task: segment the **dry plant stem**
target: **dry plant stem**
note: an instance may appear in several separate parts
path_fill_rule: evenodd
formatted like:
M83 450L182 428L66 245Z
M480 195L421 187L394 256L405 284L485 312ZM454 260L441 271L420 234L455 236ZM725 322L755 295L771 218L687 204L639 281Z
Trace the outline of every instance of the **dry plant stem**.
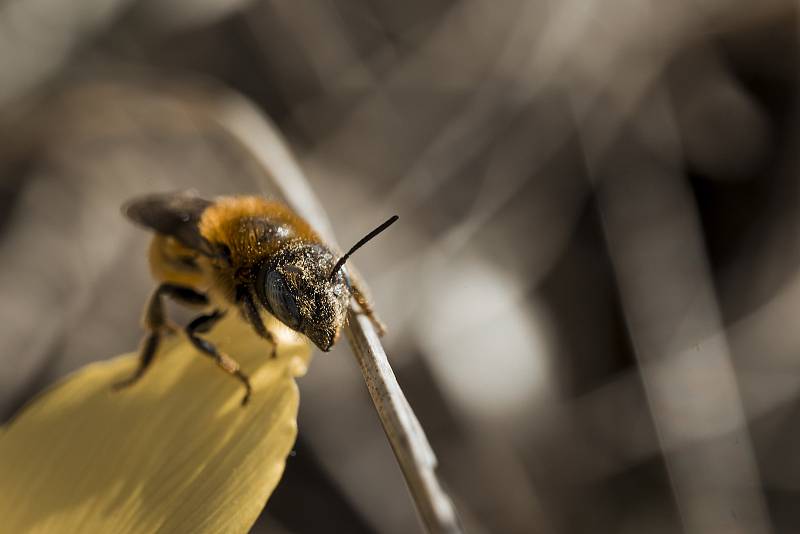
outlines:
M430 532L460 532L451 501L443 491L435 474L436 458L420 425L398 384L379 339L370 321L364 315L351 313L346 333L361 368L370 394L391 445L405 476L419 513Z
M386 434L403 473L423 524L430 533L457 533L462 531L450 498L440 485L435 472L437 461L428 440L396 379L375 329L368 319L351 308L346 334L363 374L368 389ZM248 102L234 95L226 95L221 100L212 118L224 127L264 167L291 207L312 224L331 245L337 246L328 218L298 165L274 127Z

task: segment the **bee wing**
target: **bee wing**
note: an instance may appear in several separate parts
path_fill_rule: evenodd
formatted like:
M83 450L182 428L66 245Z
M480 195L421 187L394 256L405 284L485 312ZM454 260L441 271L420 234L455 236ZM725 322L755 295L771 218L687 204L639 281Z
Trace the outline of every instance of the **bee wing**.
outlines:
M203 212L212 202L196 196L188 192L177 192L175 193L153 194L133 199L125 204L122 209L123 213L130 219L136 223L161 234L173 237L186 246L206 255L213 255L213 249L209 242L200 234L198 225Z

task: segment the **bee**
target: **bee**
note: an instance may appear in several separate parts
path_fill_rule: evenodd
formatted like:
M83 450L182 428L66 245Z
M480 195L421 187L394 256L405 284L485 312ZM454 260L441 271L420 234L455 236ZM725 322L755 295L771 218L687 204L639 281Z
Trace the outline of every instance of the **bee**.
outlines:
M242 405L248 403L252 390L249 379L235 360L199 335L208 332L231 309L236 309L259 336L272 342L272 357L276 356L276 340L262 319L262 311L270 314L290 328L305 335L321 350L327 352L336 342L346 321L351 296L380 332L385 331L359 282L349 273L345 264L352 253L396 221L396 214L362 238L344 255L337 255L302 218L281 202L255 196L235 196L206 200L188 192L149 195L134 199L123 206L123 212L131 221L155 232L148 252L151 271L158 284L145 305L143 320L145 335L140 348L138 367L131 377L114 385L117 390L132 385L142 377L153 361L161 340L178 329L167 317L164 308L164 297L183 304L205 307L208 311L191 320L184 330L188 339L199 352L213 359L220 368L240 381L245 389Z

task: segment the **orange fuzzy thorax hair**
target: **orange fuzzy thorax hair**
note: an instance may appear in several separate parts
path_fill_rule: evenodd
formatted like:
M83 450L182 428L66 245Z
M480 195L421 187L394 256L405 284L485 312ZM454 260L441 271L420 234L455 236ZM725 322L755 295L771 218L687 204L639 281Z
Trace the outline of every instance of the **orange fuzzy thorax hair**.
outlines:
M199 224L200 234L211 243L228 245L233 260L252 260L273 254L277 246L289 239L297 239L309 242L319 242L319 238L310 226L282 203L257 197L243 197L225 197L218 199L204 211Z

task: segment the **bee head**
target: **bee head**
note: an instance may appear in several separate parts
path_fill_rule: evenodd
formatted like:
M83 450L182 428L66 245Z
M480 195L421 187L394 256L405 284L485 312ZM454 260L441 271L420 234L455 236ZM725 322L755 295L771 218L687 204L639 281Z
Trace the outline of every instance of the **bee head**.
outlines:
M330 250L320 244L295 243L287 247L259 273L256 290L259 298L268 311L289 327L304 334L323 351L328 351L336 341L344 324L351 295L346 271L342 268L334 276L330 276L337 259Z
M363 245L382 232L399 218L395 215L364 236L343 255L337 259L330 250L319 244L296 241L283 248L270 263L262 269L258 276L256 292L266 309L289 327L306 335L323 351L328 351L336 341L345 322L351 291L350 283L345 264L350 256Z

